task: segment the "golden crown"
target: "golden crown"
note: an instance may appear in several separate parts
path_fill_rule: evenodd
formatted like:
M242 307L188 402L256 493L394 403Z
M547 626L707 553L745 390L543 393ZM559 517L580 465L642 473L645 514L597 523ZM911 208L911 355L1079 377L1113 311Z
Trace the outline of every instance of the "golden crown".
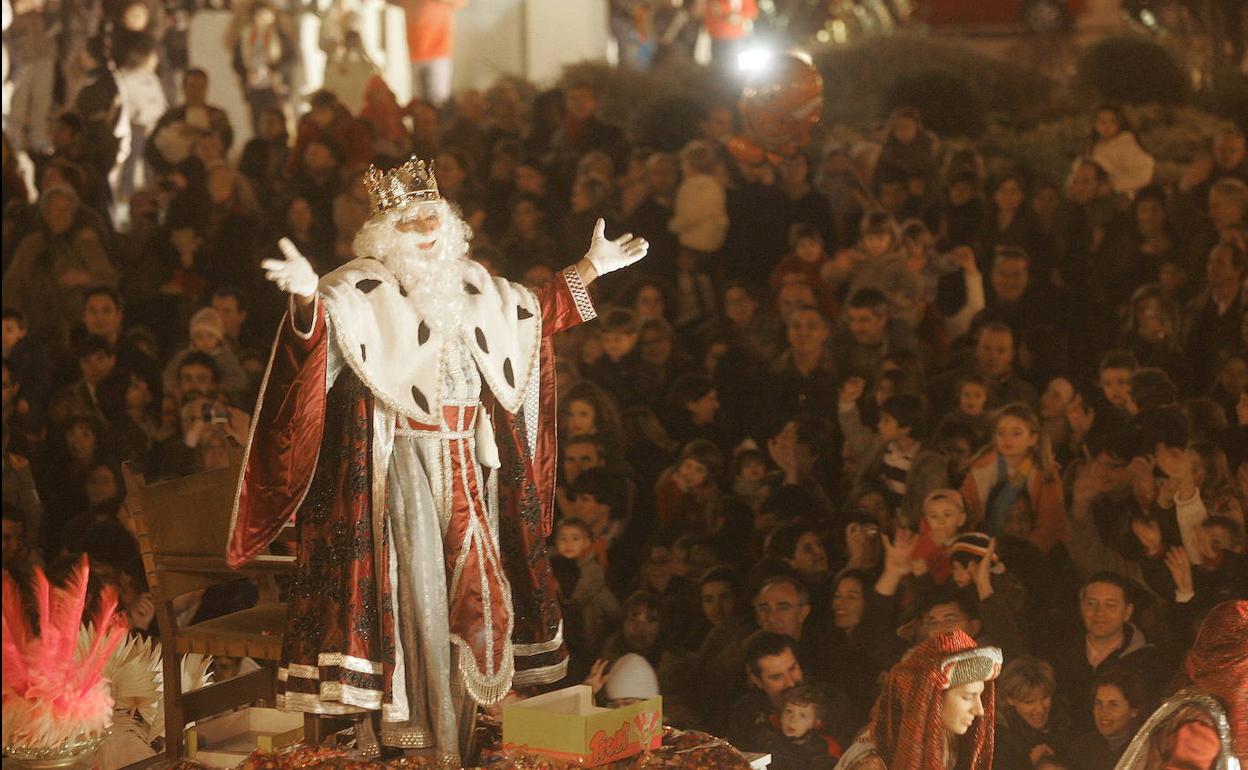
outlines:
M365 177L365 183L370 199L370 216L375 216L403 208L417 202L440 200L433 163L418 159L413 155L406 163L387 171L371 165Z

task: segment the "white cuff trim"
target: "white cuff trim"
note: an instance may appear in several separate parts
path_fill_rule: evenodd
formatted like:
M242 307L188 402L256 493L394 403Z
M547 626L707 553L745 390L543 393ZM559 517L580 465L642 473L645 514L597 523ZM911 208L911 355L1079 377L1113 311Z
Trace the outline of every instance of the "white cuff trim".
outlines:
M291 295L288 301L288 314L290 321L291 328L295 335L305 341L310 339L316 330L317 321L319 317L319 293L313 297L312 314L312 322L310 328L305 332L300 329L297 322L298 314L294 295Z

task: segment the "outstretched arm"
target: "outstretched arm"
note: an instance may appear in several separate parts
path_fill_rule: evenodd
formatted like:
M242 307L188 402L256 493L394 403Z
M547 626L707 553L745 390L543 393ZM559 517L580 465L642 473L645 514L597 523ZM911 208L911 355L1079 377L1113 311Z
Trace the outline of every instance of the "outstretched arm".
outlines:
M598 219L588 251L579 261L565 268L554 282L536 291L543 317L542 332L544 337L549 337L561 331L597 317L587 286L600 276L635 263L645 256L649 245L645 240L628 234L613 240L605 238L605 221Z
M283 238L277 243L284 259L266 259L261 262L261 266L265 271L266 278L291 295L293 302L293 319L297 329L306 332L311 327L319 278L309 262L288 238Z

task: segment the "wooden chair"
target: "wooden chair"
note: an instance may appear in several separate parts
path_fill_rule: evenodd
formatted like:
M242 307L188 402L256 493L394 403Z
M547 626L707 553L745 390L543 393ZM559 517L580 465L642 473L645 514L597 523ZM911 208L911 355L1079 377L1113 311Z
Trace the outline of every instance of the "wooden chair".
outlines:
M286 613L284 602L265 603L187 627L178 627L172 601L183 594L245 577L273 577L294 571L294 557L260 556L239 570L230 570L225 561L230 515L239 466L235 465L149 485L127 464L123 469L127 491L125 510L131 519L143 560L159 627L164 678L164 709L166 754L171 761L182 757L185 724L258 701L274 704L276 662L280 660ZM181 691L181 660L184 653L250 657L273 664L259 670L188 692ZM319 730L308 738L316 739Z

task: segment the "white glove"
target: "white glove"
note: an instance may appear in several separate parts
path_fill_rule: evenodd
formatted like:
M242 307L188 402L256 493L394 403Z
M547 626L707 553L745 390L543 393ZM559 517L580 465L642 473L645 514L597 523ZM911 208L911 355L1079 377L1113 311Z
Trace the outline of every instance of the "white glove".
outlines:
M266 278L276 284L281 290L300 297L309 298L315 295L320 279L309 262L288 238L281 238L277 244L285 259L267 259L262 261L260 266L265 270Z
M608 240L605 236L605 222L600 217L596 223L590 246L585 256L589 259L599 276L606 274L633 264L647 255L649 245L646 240L628 233L614 240Z

